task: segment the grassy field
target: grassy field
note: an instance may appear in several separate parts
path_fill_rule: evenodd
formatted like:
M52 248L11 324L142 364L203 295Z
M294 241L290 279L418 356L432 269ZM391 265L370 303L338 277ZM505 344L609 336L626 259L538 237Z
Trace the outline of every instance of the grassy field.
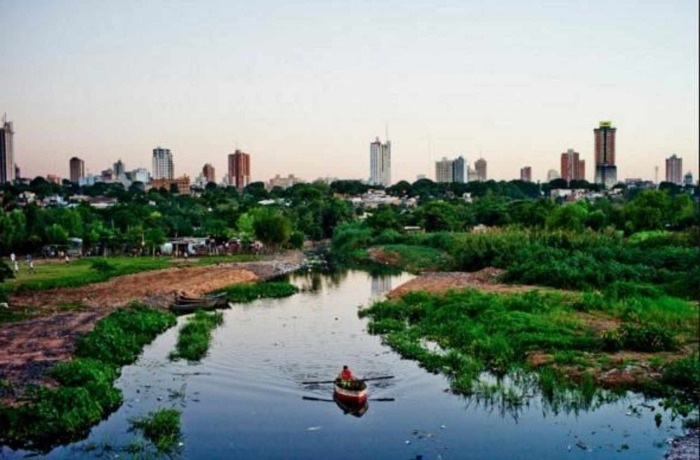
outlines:
M74 260L67 264L63 262L36 260L34 273L29 273L26 264L22 263L17 278L7 280L0 285L0 297L5 294L16 291L29 290L43 290L64 287L75 287L105 281L113 277L176 266L202 266L229 263L246 262L260 260L262 256L248 255L238 255L234 256L214 256L188 259L164 257L127 257L85 258ZM100 264L102 260L105 264Z

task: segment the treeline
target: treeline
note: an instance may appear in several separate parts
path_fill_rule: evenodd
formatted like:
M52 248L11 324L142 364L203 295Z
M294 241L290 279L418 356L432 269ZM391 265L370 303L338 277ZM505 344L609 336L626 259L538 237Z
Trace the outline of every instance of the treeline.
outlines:
M130 251L135 249L152 250L170 238L193 236L213 238L220 243L234 237L259 240L272 248L300 246L305 239L318 240L331 237L339 224L362 218L373 236L392 231L401 234L407 226L417 226L428 232L469 230L476 225L574 231L615 229L628 235L647 230L681 230L689 228L697 222L697 213L691 193L694 189L684 190L671 184L663 184L662 190L630 190L613 199L602 198L590 203L586 200L562 205L543 196L549 189L567 185L559 179L543 185L518 181L490 181L465 184L443 184L424 179L411 183L402 181L385 190L390 195L407 198L416 198L417 206L381 206L375 209L354 208L340 196L366 193L370 187L358 181L335 181L329 186L323 183L301 184L285 189L266 190L261 182L251 184L240 193L233 187L222 188L210 183L198 196L178 194L175 190L153 189L145 192L142 183L134 183L127 189L117 183L80 187L67 181L60 185L50 183L40 177L23 186L5 185L2 191L2 210L0 214L0 254L17 253L37 253L45 244L65 244L70 237L82 238L84 249L97 253ZM55 205L43 207L22 201L22 192L33 192L39 200L56 194L66 200L78 194L92 197L103 196L115 199L116 205L98 210L86 203L72 204L68 207ZM598 186L580 181L570 186L593 190ZM464 199L465 193L470 194L472 203Z
M0 214L0 254L19 253L37 253L46 244L66 244L70 238L82 238L84 250L102 254L126 252L136 249L152 250L165 242L167 238L195 236L214 238L219 244L233 237L259 240L272 249L283 247L299 247L305 239L319 240L330 237L337 223L353 220L355 216L352 206L344 200L334 197L331 188L322 184L300 184L285 190L276 189L271 193L265 190L261 183L250 184L240 195L235 188L220 188L211 183L199 196L185 195L163 189L150 189L147 193L137 184L126 189L120 184L100 184L81 188L69 183L59 186L38 178L26 186L6 186L2 195L2 210ZM25 191L36 193L38 200L56 194L67 200L77 194L92 196L103 196L116 199L116 204L104 209L97 209L84 202L74 203L69 206L40 206L35 203L23 203L20 198ZM262 200L273 200L263 205Z

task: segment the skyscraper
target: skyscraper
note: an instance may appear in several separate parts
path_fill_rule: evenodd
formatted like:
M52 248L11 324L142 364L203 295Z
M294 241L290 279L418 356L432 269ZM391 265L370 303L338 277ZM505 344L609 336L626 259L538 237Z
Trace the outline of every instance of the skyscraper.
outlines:
M113 170L114 176L115 178L119 178L120 176L124 176L126 172L124 163L123 163L121 159L120 159L115 163L113 165Z
M202 175L203 175L207 182L216 182L215 179L215 169L210 163L206 163L203 167L202 171Z
M237 148L234 153L228 155L228 173L230 185L234 185L240 191L250 183L250 155L246 153L242 152Z
M72 157L69 161L70 181L74 183L79 183L81 177L85 177L84 170L84 161L77 157Z
M598 128L594 129L595 167L595 183L603 185L606 188L610 188L617 183L616 153L615 146L616 128L612 127L611 121L601 121Z
M670 182L678 185L682 185L682 158L676 156L674 153L672 156L666 159L666 182Z
M520 180L524 182L531 182L532 180L532 170L530 166L526 166L520 169Z
M387 187L391 185L391 143L388 139L385 144L381 143L378 137L370 145L370 185L379 185Z
M436 182L441 183L449 183L453 182L453 175L454 171L453 167L454 163L453 161L443 157L443 159L435 162L436 172Z
M174 179L174 171L173 158L170 150L159 146L153 150L153 171L152 178L156 180L159 179Z
M3 115L3 123L1 128L0 126L0 184L8 183L14 181L16 172L14 156L13 141L14 130L13 129L13 123L7 121Z
M567 152L561 153L560 170L560 175L561 179L566 180L567 184L572 180L585 180L585 160L579 160L579 153L574 151L573 149L568 149Z
M468 166L465 160L461 155L453 161L453 182L460 183L468 183Z
M479 181L486 181L487 179L487 163L485 159L481 158L475 161L475 168L478 182Z

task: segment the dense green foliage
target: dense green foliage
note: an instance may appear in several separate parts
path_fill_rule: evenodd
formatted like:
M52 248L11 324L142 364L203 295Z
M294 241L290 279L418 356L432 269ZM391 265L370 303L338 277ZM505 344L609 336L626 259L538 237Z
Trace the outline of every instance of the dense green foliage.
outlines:
M246 283L233 285L223 289L218 290L217 292L225 293L226 297L230 302L241 303L250 302L262 298L279 298L288 297L300 291L297 287L287 282L267 282L265 283Z
M48 449L57 444L77 439L84 436L92 425L96 423L121 404L121 392L112 386L119 374L121 366L131 363L138 357L144 345L150 342L160 333L175 324L174 315L149 309L134 303L130 308L119 310L97 323L95 329L80 340L75 359L69 362L60 364L51 369L50 374L60 385L56 388L40 387L27 394L27 403L15 408L0 407L0 441L11 446L27 448Z
M169 454L174 452L182 436L181 431L180 412L176 409L169 408L167 409L160 409L154 412L148 414L148 416L131 420L131 430L137 430L142 432L145 439L152 443L156 448L158 454Z
M176 345L176 349L170 355L170 359L174 360L182 358L191 361L197 361L203 358L208 351L211 339L212 330L223 323L223 314L220 312L206 312L198 309L194 315L188 318L184 326L180 329Z
M420 292L412 292L395 301L378 302L360 314L371 318L369 332L383 335L386 342L404 356L418 361L429 370L449 375L454 391L470 394L479 389L481 372L488 371L500 376L530 369L528 357L533 351L554 356L549 366L535 369L539 376L538 387L546 397L548 393L547 386L555 374L558 383L577 387L593 385L594 367L600 365L596 358L610 348L611 337L598 331L577 312L594 312L624 322L615 332L615 350L644 351L674 350L679 342L696 339L698 332L697 307L682 301L661 296L652 303L636 296L616 297L611 294L584 294L534 291L508 295L483 293L475 290L465 290L436 295ZM685 393L697 391L693 385L698 382L698 361L696 356L667 365L662 382L669 387L654 390L670 395L677 391ZM568 381L566 373L559 372L557 365L579 365L588 377Z

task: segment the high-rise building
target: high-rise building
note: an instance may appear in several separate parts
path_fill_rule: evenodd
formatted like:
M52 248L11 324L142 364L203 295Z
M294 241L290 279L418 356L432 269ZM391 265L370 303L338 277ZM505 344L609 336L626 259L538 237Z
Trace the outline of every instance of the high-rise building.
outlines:
M684 180L683 184L686 186L693 186L694 184L693 176L692 172L688 171L684 176Z
M568 149L567 152L561 153L560 170L560 177L569 183L572 180L585 180L585 160L579 160L579 153L574 151L573 149Z
M115 178L120 178L120 177L125 175L126 171L125 166L121 159L120 159L115 163L113 165L113 171Z
M242 152L237 148L234 153L228 155L228 173L230 185L234 185L240 191L250 183L250 155L246 153Z
M465 159L461 156L460 156L454 160L453 165L453 182L460 183L466 183L469 181L468 174L468 166Z
M452 160L448 160L445 156L443 159L435 162L436 172L436 182L441 183L449 183L453 182L453 174L454 170L453 167L454 163Z
M207 183L212 182L216 183L215 178L215 169L210 163L206 163L203 167L202 171L202 175L203 175Z
M174 178L174 169L173 158L170 150L159 146L153 150L153 169L152 178L156 180L159 179L168 179L170 180Z
M617 182L616 153L615 143L616 133L616 128L612 127L612 122L608 121L601 121L598 128L594 128L595 170L595 183L603 185L606 188L612 188Z
M678 185L682 185L682 159L675 154L672 155L672 156L666 159L666 182L670 182Z
M378 137L370 145L370 185L378 185L387 187L391 185L391 143L388 139L385 144L382 144Z
M70 181L77 184L80 180L80 178L85 177L84 168L84 161L77 157L72 157L69 161Z
M481 158L475 161L475 169L478 181L486 181L487 179L487 163L485 159Z
M558 171L554 169L550 169L547 174L547 182L551 182L553 180L558 179L561 177Z
M13 142L14 131L12 122L8 122L4 116L3 118L3 122L0 128L0 184L9 183L14 181L16 171L14 155Z
M520 180L524 182L531 182L532 180L532 170L530 166L526 166L520 169Z

